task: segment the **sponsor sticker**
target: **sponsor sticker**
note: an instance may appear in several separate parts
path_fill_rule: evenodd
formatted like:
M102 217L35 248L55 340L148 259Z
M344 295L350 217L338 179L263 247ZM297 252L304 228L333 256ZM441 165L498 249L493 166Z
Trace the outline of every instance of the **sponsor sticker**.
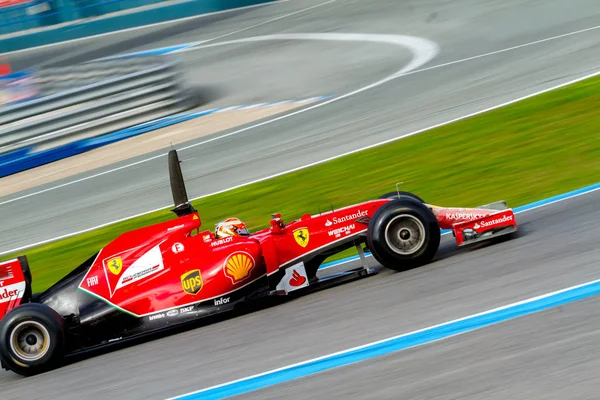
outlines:
M4 303L18 299L22 297L26 288L26 282L20 282L18 283L5 286L0 289L0 303Z
M14 276L12 269L12 263L16 262L15 261L11 261L9 262L0 264L0 287L1 285L2 287L3 283L1 280L5 280L12 279Z
M185 250L184 245L178 242L176 243L174 243L172 247L172 252L176 254L181 252Z
M215 247L232 242L233 241L233 237L226 237L228 238L224 238L217 240L211 242L211 246L214 247Z
M351 221L355 221L360 218L363 217L367 216L368 212L366 211L359 210L355 213L351 214L340 217L333 217L332 220L332 224L338 224ZM328 226L327 223L329 221L328 219L325 225Z
M183 228L186 225L182 224L180 225L178 225L174 227L168 228L167 231L169 232Z
M299 273L296 269L293 269L292 276L289 280L288 282L290 286L295 287L300 287L306 283L307 279L307 278Z
M462 213L458 212L460 213L450 213L446 214L446 218L448 219L467 220L474 220L482 218L487 216L491 213Z
M214 305L223 305L229 303L230 299L230 297L225 297L227 298L221 297L223 298L215 299L214 301Z
M191 295L197 295L201 290L203 286L203 282L200 270L196 269L186 273L181 276L181 284L184 292Z
M119 289L155 274L163 270L164 268L164 264L161 251L159 245L156 245L137 259L128 267L124 270L118 281L113 293ZM120 257L117 257L122 269L123 263Z
M309 232L307 228L298 228L293 231L293 235L296 241L300 246L304 248L308 245L309 239Z
M255 265L253 258L247 253L243 252L238 252L231 255L226 261L224 265L224 271L225 275L231 279L234 284L242 281L246 279L250 274Z
M165 318L165 314L163 313L159 313L161 314L151 315L149 318L150 321L157 320L157 319L161 319Z
M331 230L328 233L329 236L335 236L335 238L339 238L343 234L349 235L355 228L355 223L350 225Z
M285 274L277 285L276 290L283 291L287 293L304 287L309 286L308 278L303 261L286 269Z
M481 227L485 228L486 227L493 226L495 225L513 220L513 216L511 215L506 215L502 217L488 221L480 221L477 225L477 222L474 226L475 230Z
M371 218L367 216L363 216L365 217L361 217L357 219L356 218L356 222L364 224L369 224Z
M154 265L156 266L149 267L145 269L135 272L131 272L131 273L123 277L122 280L123 285L136 281L146 276L151 274L155 271L161 266L157 265Z
M99 280L97 276L87 277L87 283L88 287L92 287L97 285L99 282Z
M0 300L6 300L17 296L19 292L18 290L14 289L8 290L10 289L5 288L4 287L2 291L0 291Z
M123 263L121 258L120 257L116 257L107 261L106 264L107 267L112 274L117 275L122 271Z
M167 316L171 317L175 316L179 314L179 310L175 309L173 310L171 310L166 313Z

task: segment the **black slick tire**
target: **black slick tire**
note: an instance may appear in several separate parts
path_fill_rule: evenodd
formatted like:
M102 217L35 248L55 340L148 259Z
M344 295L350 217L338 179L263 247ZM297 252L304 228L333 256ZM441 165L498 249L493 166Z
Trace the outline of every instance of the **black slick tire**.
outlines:
M370 221L367 233L367 244L374 257L381 265L392 270L401 271L421 266L430 262L438 250L441 238L441 233L436 218L430 209L423 203L413 198L407 197L401 197L382 206L376 211Z
M52 309L45 305L37 303L27 303L17 307L9 312L0 322L0 357L5 368L24 376L29 376L41 373L53 368L62 360L65 338L65 327L64 320Z

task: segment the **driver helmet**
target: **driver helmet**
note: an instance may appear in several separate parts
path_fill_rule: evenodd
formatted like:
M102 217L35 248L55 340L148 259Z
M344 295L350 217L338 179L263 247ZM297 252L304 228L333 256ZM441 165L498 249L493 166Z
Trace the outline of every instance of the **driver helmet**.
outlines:
M216 238L223 238L231 236L249 236L250 234L244 222L237 218L228 218L216 224L215 234Z

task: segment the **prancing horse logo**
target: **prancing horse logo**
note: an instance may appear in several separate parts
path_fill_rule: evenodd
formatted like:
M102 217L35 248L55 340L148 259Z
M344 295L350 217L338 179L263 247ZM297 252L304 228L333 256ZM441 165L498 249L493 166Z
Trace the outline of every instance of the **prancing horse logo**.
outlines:
M115 275L117 275L121 272L123 264L122 265L122 260L120 257L116 257L111 259L105 264L108 266L109 271Z
M296 241L300 246L305 247L306 247L309 241L309 232L307 228L299 228L293 231L293 235Z

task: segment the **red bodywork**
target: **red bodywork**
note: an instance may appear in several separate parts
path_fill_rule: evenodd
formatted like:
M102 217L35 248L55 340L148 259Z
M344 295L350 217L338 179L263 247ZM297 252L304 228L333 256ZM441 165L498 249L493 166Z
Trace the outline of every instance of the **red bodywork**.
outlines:
M0 263L0 316L4 316L6 313L20 304L24 296L26 289L26 283L20 260L18 259L14 259Z
M176 219L127 232L118 237L42 293L31 294L31 275L25 255L0 265L0 366L25 375L36 374L60 361L64 356L118 341L139 337L234 309L240 303L251 302L265 296L282 295L310 286L307 291L375 274L379 268L370 268L365 261L363 243L383 267L398 271L432 262L440 245L440 229L452 231L459 246L510 233L517 229L513 213L503 201L474 209L438 207L426 204L416 195L398 190L373 200L314 216L307 214L296 220L286 224L279 214L272 215L269 227L257 232L217 239L211 230L201 230L201 218L189 202L176 150L170 150L168 157L169 175ZM319 267L328 257L356 246L362 265L326 276L318 276Z
M448 229L453 231L458 246L462 246L465 242L464 231L467 229L471 229L477 233L493 232L493 231L505 228L512 228L517 229L516 221L512 209L500 210L493 210L482 208L446 208L431 206L433 212L437 219L441 229Z
M125 233L101 250L79 287L83 290L130 314L139 317L214 299L216 306L230 294L266 276L270 290L280 289L285 292L308 285L308 277L302 259L366 233L370 219L378 208L391 200L381 199L367 202L315 216L307 215L288 224L283 224L279 214L273 217L270 227L247 236L216 239L211 231L200 231L201 222L197 212L166 222ZM430 206L437 218L441 229L452 229L458 226L471 228L478 220L489 222L498 211L482 209L445 208ZM462 234L458 235L454 229L459 246L463 241ZM282 276L276 272L294 266ZM512 215L512 210L505 210L502 215ZM514 216L509 220L514 225Z

